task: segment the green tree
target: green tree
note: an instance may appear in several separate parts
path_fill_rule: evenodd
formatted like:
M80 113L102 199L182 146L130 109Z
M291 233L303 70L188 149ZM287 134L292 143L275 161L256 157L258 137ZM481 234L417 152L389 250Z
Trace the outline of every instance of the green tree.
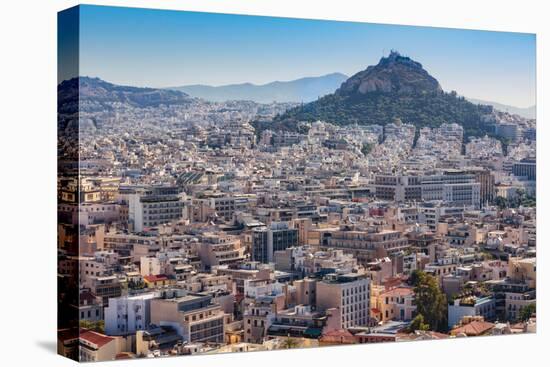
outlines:
M294 339L290 337L287 337L282 343L282 347L285 349L290 349L297 348L298 346L298 342Z
M483 122L483 117L492 111L492 106L474 104L452 93L429 92L402 94L395 92L373 92L365 94L355 93L348 94L337 93L324 96L315 101L292 108L274 118L266 127L275 130L289 130L296 131L297 121L310 121L323 120L340 126L358 123L362 125L378 124L383 125L398 118L407 123L413 124L419 128L424 127L435 128L446 122L453 121L463 126L465 138L472 136L495 136L492 126ZM257 125L256 129L264 127Z
M521 321L527 321L532 315L536 313L536 304L532 303L534 304L530 304L525 307L523 307L519 314L519 317Z
M364 144L363 145L361 151L365 156L369 154L372 150L374 146L374 144L370 143L366 143Z
M423 272L417 271L416 270L412 272L407 281L408 284L414 286L416 286L417 285L419 281L420 275Z
M411 276L414 288L416 307L417 305L417 313L423 317L425 323L429 325L430 330L442 331L446 331L447 327L447 301L446 296L441 290L435 277L422 271L415 271Z
M144 284L143 280L133 281L135 280L130 280L128 283L128 288L134 290L139 290L145 288L145 282Z
M103 320L95 321L84 320L80 320L79 325L82 328L92 330L100 333L104 333L105 325Z
M506 209L508 205L508 203L506 199L502 197L498 196L495 200L495 205L501 210Z
M408 328L410 332L412 332L418 330L426 331L429 330L430 326L424 322L424 318L422 314L418 314L412 321Z

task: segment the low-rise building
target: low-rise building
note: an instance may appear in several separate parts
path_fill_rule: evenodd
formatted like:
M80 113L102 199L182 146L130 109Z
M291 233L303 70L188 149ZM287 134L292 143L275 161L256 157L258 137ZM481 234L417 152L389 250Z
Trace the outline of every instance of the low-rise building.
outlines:
M416 311L416 306L414 300L414 293L412 288L404 287L393 287L388 289L384 286L372 286L371 290L370 313L371 317L375 318L379 321L385 322L389 320L402 321L412 320L414 318Z
M116 338L104 335L91 330L85 330L80 332L79 337L79 362L90 362L114 360L117 354L117 343Z
M495 318L496 314L496 308L495 299L491 297L484 297L480 298L475 296L470 296L468 297L456 299L452 304L448 306L448 327L452 328L460 323L463 318L468 316L482 316L486 320L491 320Z
M212 296L207 295L173 291L166 291L161 294L161 298L151 300L151 323L161 326L172 326L182 336L184 341L191 342L201 342L224 343L224 329L227 317L219 305L212 302Z

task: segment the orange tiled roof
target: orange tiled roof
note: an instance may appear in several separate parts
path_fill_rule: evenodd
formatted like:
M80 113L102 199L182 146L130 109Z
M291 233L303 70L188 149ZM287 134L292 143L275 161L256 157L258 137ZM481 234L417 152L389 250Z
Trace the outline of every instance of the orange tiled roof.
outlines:
M343 330L335 330L324 333L320 339L320 341L324 342L341 343L349 344L350 343L356 343L356 340L354 336L349 331L345 330L341 329Z
M455 335L461 333L463 333L469 336L476 336L481 335L495 327L494 324L489 322L481 321L473 321L465 325L452 329L450 334Z
M436 339L445 339L449 338L449 335L446 334L433 331L429 331L430 335L434 337Z
M160 275L152 275L144 276L143 279L148 282L152 283L152 282L168 280L168 278L167 276L163 274L158 274Z
M85 330L80 332L80 339L82 339L88 342L96 345L100 347L110 342L115 339L115 338L89 330Z

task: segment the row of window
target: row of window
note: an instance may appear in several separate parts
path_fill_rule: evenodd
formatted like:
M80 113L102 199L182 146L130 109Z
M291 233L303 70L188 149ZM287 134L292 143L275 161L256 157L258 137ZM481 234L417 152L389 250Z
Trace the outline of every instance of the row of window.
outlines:
M90 310L88 310L86 314L84 311L81 311L80 313L80 317L81 319L85 319L86 318L85 315L87 315L87 318L91 318L92 316L92 311ZM96 309L95 312L95 317L99 317L99 309Z

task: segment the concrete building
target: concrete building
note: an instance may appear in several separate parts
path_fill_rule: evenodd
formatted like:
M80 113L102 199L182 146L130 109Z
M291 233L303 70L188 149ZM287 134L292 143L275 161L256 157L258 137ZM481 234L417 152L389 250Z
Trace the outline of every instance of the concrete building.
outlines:
M166 291L161 294L161 298L151 300L151 323L160 326L171 325L186 342L199 342L224 343L224 332L227 315L222 311L221 306L212 302L212 296L208 295L188 293L183 293L176 291Z
M491 320L495 318L496 314L496 306L495 299L491 297L486 297L480 298L473 296L454 300L453 304L448 306L448 327L452 329L455 325L459 325L463 317L468 316L482 316L486 320Z
M79 299L79 305L78 309L79 315L79 320L82 321L98 322L99 321L104 320L104 311L102 303L98 303L96 297L87 290L88 289L82 290L81 288Z
M457 170L448 170L438 174L414 175L376 175L374 181L374 191L376 198L390 201L401 202L421 201L442 200L448 203L464 205L480 205L480 200L481 184L476 181L476 176Z
M153 325L146 330L140 330L136 332L136 354L139 356L148 356L154 351L170 349L175 345L183 341L181 336L177 333L175 329L169 326L159 326Z
M509 258L509 266L507 274L512 281L518 282L522 282L528 285L528 287L533 289L536 288L536 258Z
M245 247L241 245L241 239L237 236L233 236L222 233L205 233L200 239L198 246L198 254L205 270L209 270L212 266L223 265L239 262L245 260Z
M495 131L496 135L497 135L510 140L514 142L518 141L521 137L521 131L518 125L513 123L500 123L495 125Z
M250 195L235 195L229 196L223 193L209 193L203 197L192 200L192 206L190 209L189 216L192 221L197 222L205 222L214 215L225 220L231 220L234 214L238 212L248 212L255 204L255 197Z
M140 273L142 276L157 275L163 273L161 260L157 257L143 256L140 259Z
M310 306L298 305L278 312L272 321L267 331L268 337L284 337L299 338L311 341L303 346L318 346L317 339L321 336L323 332L338 330L340 323L340 313L335 309L330 309L325 312L319 312Z
M107 335L126 335L133 334L139 330L144 330L148 328L150 323L150 301L158 295L153 292L143 294L114 298L110 298L108 306L105 309L105 331Z
M339 309L341 317L340 328L345 329L356 326L363 326L367 325L369 316L370 294L370 284L368 279L363 275L350 273L342 275L332 274L328 275L321 281L317 282L316 297L317 310L324 311L333 308Z
M269 227L253 228L252 249L252 260L264 263L274 262L274 255L275 251L280 251L298 245L298 229L290 228L287 222L273 222Z
M117 342L116 338L108 336L90 330L86 330L79 333L79 362L90 362L114 360L117 354Z
M505 309L506 319L510 321L518 321L521 315L522 309L530 305L536 305L536 291L529 291L527 292L518 293L512 292L505 292Z
M134 232L141 232L144 228L157 226L161 224L168 223L182 218L183 214L184 202L182 196L180 195L179 188L170 186L153 186L149 188L137 190L135 193L129 195L129 220L133 225Z
M532 181L536 180L536 160L532 158L527 158L513 164L512 169L512 173L516 176L522 177L526 177L527 179Z
M416 311L416 306L414 303L414 293L411 288L403 287L395 287L388 289L384 286L376 286L372 285L370 303L370 313L371 317L375 318L379 321L385 322L389 320L406 321L412 320L414 318Z
M284 310L284 296L282 293L277 295L262 295L255 298L253 302L248 305L243 315L244 337L244 342L251 343L262 344L267 334L267 330L271 325L278 311Z
M90 289L92 294L99 299L105 304L107 304L109 298L116 297L121 297L123 289L123 284L122 279L115 275L105 276L96 277L92 278L91 285Z
M495 178L491 171L487 169L479 167L471 167L463 169L465 174L471 174L475 176L475 181L480 184L480 204L491 203L495 196Z
M365 229L350 227L343 227L338 231L334 231L328 239L328 245L320 247L327 250L331 248L343 250L346 254L351 254L361 263L365 263L373 259L385 257L401 251L409 247L407 239L401 231L382 229L375 227L369 227Z

